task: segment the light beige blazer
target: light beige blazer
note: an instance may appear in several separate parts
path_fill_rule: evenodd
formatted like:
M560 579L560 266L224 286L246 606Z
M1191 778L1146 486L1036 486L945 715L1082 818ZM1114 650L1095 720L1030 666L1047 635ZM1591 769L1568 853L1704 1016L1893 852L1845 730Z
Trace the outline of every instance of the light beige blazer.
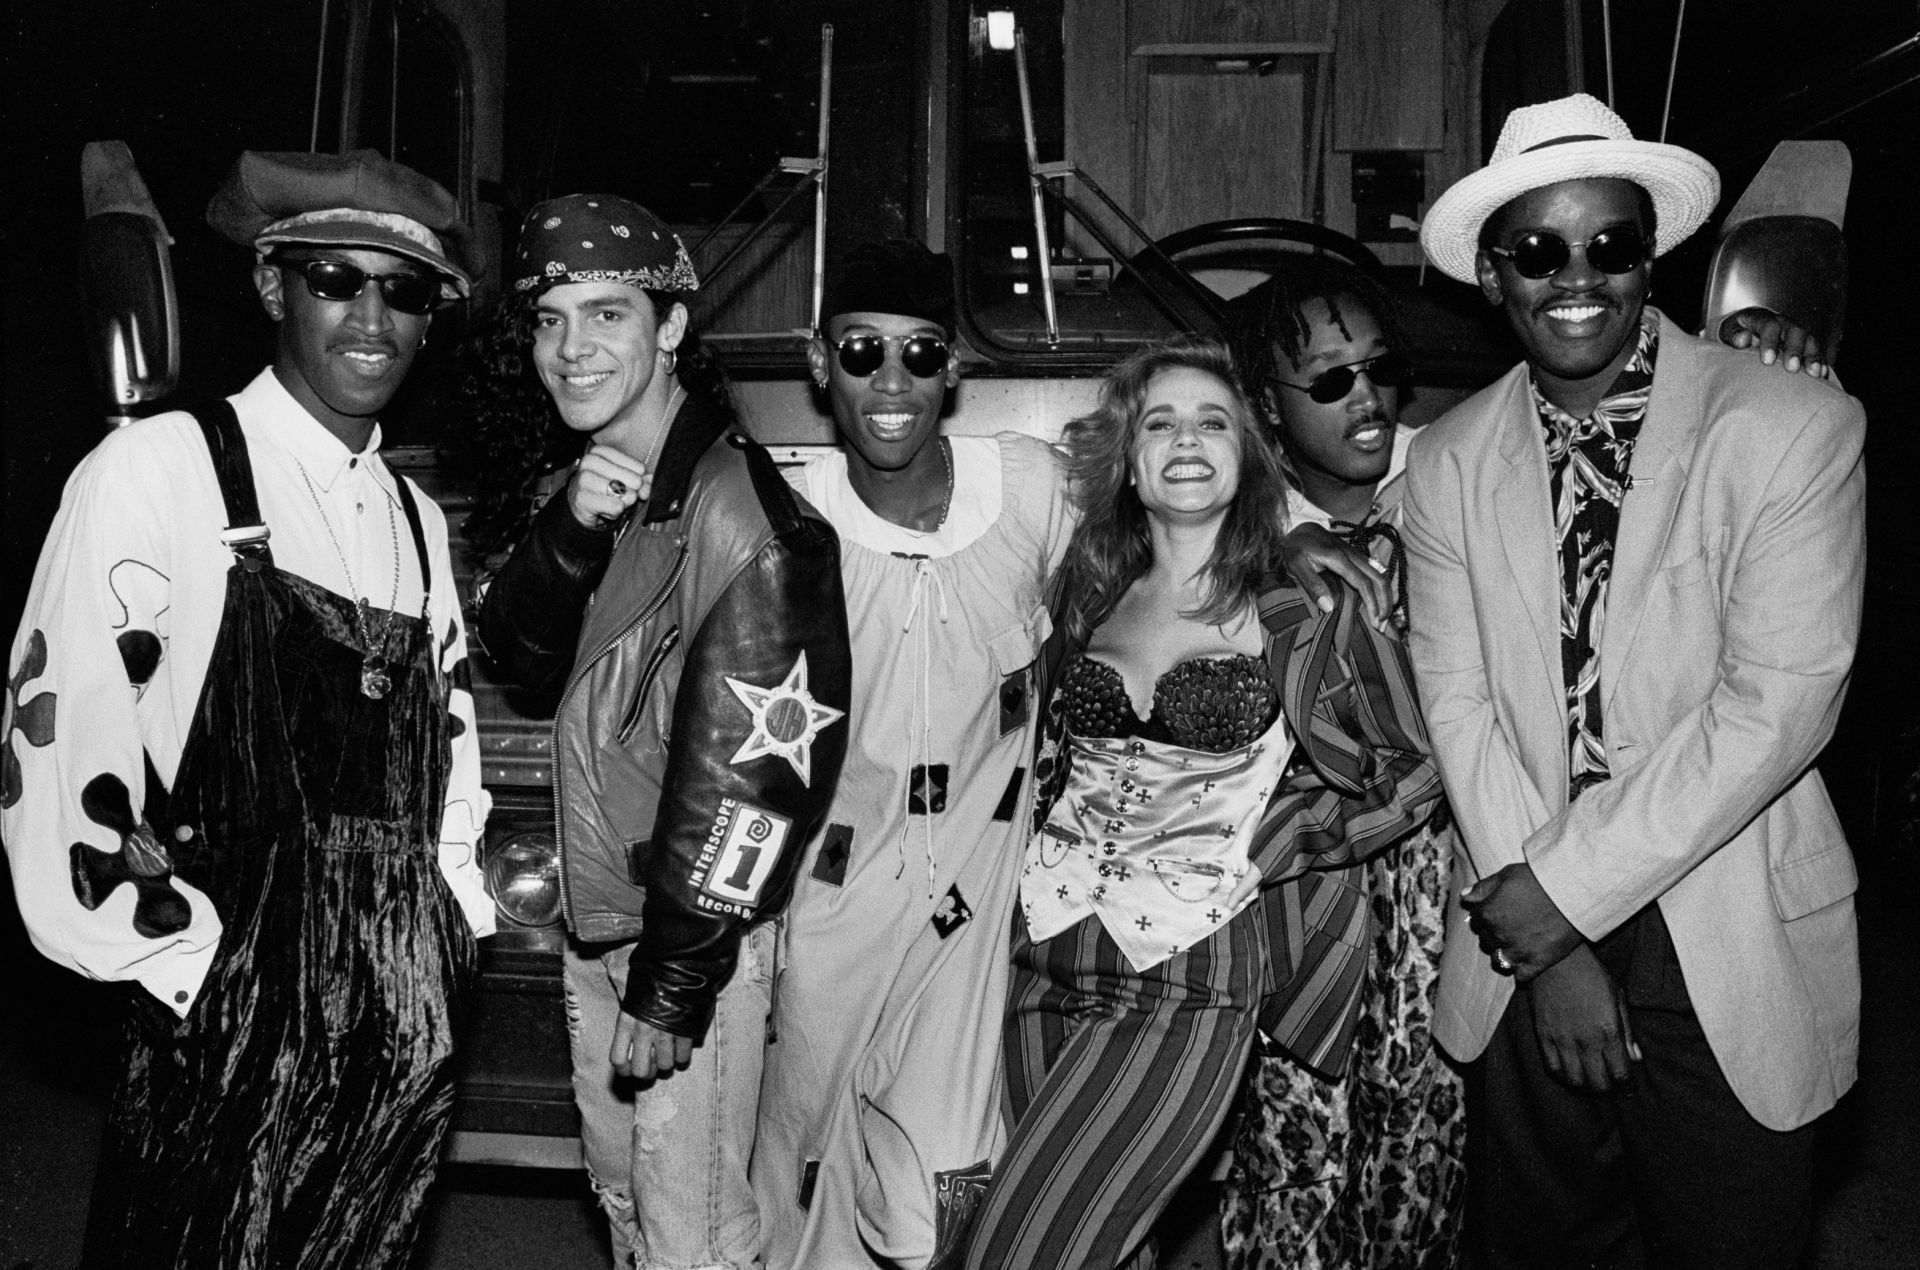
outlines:
M1568 751L1558 628L1561 588L1542 434L1523 365L1423 430L1409 460L1404 514L1415 672L1436 755L1464 839L1455 891L1524 858L1563 913L1590 940L1603 936L1658 899L1706 1037L1737 1096L1760 1123L1784 1131L1828 1109L1856 1077L1859 988L1854 861L1813 761L1830 736L1844 695L1859 625L1864 559L1863 410L1840 390L1691 337L1663 318L1653 392L1624 497L1599 655L1605 738L1613 778L1567 806ZM1481 1054L1514 989L1488 965L1456 899L1449 912L1435 1023L1436 1037L1457 1059Z

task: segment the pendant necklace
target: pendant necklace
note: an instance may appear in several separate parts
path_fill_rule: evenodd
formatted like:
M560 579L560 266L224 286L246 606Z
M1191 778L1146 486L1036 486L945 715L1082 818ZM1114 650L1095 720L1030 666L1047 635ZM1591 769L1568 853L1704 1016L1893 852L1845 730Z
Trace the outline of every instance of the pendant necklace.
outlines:
M329 539L341 564L350 590L355 593L354 613L363 648L360 689L367 698L377 700L384 698L392 685L383 654L397 600L400 561L397 528L391 498L386 499L390 538L394 550L392 593L381 624L379 643L373 640L368 614L369 598L359 594L361 589L354 577L346 555L314 486L303 464L296 457L295 462Z
M936 533L944 526L950 514L955 487L955 477L945 438L936 435L933 441L942 460L945 478L945 490L943 502L939 516L931 529L925 532Z

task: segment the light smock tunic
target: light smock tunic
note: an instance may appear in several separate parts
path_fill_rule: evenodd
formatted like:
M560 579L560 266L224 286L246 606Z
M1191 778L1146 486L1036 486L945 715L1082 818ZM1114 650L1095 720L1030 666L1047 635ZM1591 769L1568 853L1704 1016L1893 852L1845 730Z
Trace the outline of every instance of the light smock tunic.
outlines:
M1052 450L1033 438L1004 433L996 438L951 438L954 488L947 520L931 534L905 530L875 515L848 483L845 454L833 453L790 477L839 532L855 674L849 749L826 828L811 845L784 924L753 1174L767 1267L856 1267L874 1264L868 1250L902 1266L923 1267L947 1241L1001 1147L1001 1030L1008 980L1008 938L1022 861L1036 704L1033 666L1050 629L1042 592L1071 535L1071 515Z

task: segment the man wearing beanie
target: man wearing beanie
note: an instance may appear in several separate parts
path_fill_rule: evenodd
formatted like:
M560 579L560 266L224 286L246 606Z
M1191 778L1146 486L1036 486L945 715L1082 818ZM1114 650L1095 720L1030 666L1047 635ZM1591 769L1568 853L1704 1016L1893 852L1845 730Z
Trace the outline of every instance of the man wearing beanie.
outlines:
M43 552L14 647L1 818L21 909L38 948L86 977L129 983L128 1055L106 1128L83 1261L87 1267L397 1267L408 1264L451 1107L450 1038L454 1000L494 915L474 859L485 811L460 617L440 510L381 461L379 416L405 377L441 301L466 295L470 281L450 252L459 228L454 200L433 182L368 150L347 155L246 152L209 206L209 223L253 252L253 282L276 335L274 363L232 398L140 421L108 437L75 471Z
M768 1048L753 1178L765 1229L768 1270L885 1265L923 1267L955 1243L1005 1139L1000 1117L1001 1038L1009 972L1008 938L1025 844L1037 655L1049 631L1043 589L1070 536L1070 512L1053 451L1034 438L942 436L938 421L959 375L950 262L915 242L895 240L856 247L831 272L808 362L838 427L843 447L793 475L799 489L839 530L856 678L847 763L824 830L812 842L783 931L773 1042Z
M760 1265L761 1226L749 1180L773 967L772 917L786 903L805 844L824 819L847 747L851 665L836 533L788 487L768 453L737 428L717 366L698 348L684 300L699 284L680 238L648 210L612 194L581 194L545 201L530 211L519 237L512 318L531 332L525 355L561 424L591 441L564 492L544 506L489 588L480 619L486 650L506 673L530 688L564 688L555 720L555 795L565 914L572 934L564 966L576 1093L589 1172L611 1224L616 1264L646 1270L743 1270Z
M1648 305L1653 260L1703 223L1719 194L1715 170L1680 147L1638 141L1601 102L1582 94L1513 112L1487 165L1440 196L1421 229L1428 257L1505 312L1526 362L1422 432L1411 449L1404 508L1415 664L1434 747L1463 837L1433 1025L1440 1044L1469 1065L1470 1239L1483 1266L1796 1266L1810 1238L1812 1126L1855 1079L1859 992L1853 860L1813 762L1834 729L1858 632L1864 551L1861 406L1826 382L1767 371L1745 356L1689 336Z

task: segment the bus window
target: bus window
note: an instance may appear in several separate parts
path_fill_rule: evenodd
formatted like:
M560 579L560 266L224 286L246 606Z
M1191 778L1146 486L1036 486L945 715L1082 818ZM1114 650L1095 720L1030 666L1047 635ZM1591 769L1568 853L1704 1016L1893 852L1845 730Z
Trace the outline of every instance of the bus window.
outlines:
M505 168L512 211L566 192L605 190L633 198L672 224L693 252L704 283L694 305L695 320L736 370L751 371L758 357L797 368L800 345L793 332L810 322L814 202L810 194L794 198L717 278L712 272L797 183L786 175L755 191L782 159L816 154L821 25L834 24L834 95L830 230L834 244L917 231L906 216L913 165L911 93L921 74L914 60L920 8L872 0L747 0L711 5L640 5L552 0L508 4Z
M436 18L405 0L377 0L366 9L363 20L349 5L343 19L350 28L356 21L365 20L365 40L336 39L329 46L336 56L328 71L336 86L349 74L359 91L339 93L340 110L335 120L320 119L321 132L334 131L341 148L370 147L436 180L458 198L469 189L470 157L464 152L470 132L463 118L464 74L453 36ZM330 139L323 135L319 144L325 149ZM346 66L348 59L359 59L359 65Z
M1221 301L1263 279L1280 252L1322 249L1377 268L1373 252L1324 228L1334 6L1325 0L1280 6L1113 5L1095 0L1026 0L1015 11L1023 37L1034 155L1043 168L1074 171L1046 184L1044 262L1028 177L1027 129L1014 53L995 48L987 35L989 11L1009 7L975 0L954 23L956 199L951 221L962 262L962 290L972 341L997 362L1093 372L1128 350L1182 330L1216 330ZM1169 268L1152 244L1179 244L1179 269ZM1052 320L1043 297L1042 276L1052 279Z

